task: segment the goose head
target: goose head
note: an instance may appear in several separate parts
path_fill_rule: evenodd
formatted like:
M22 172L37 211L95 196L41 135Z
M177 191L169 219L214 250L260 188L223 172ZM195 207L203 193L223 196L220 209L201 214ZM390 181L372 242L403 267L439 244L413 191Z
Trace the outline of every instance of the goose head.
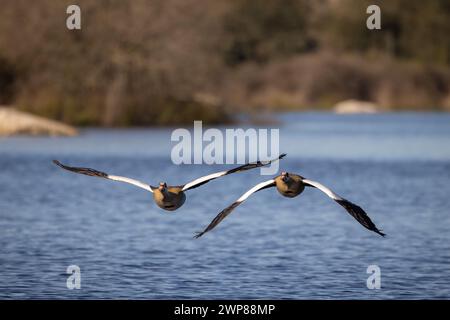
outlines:
M282 172L281 173L281 178L283 182L288 182L290 178L289 175L289 173L284 171Z
M160 182L159 185L158 190L162 191L166 190L167 186L168 185L164 182Z

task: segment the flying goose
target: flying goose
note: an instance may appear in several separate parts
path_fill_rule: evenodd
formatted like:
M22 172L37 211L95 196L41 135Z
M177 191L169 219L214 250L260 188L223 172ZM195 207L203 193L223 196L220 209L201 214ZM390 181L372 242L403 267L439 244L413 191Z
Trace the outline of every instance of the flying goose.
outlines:
M267 161L259 161L243 165L227 171L222 171L198 178L186 184L177 186L169 186L164 182L159 183L158 187L153 186L130 178L120 176L110 175L106 173L89 168L73 167L67 166L56 160L52 161L60 167L66 170L85 175L99 177L111 180L125 182L136 186L151 192L153 194L153 198L157 205L164 210L173 211L182 206L186 200L185 191L193 189L209 182L210 181L229 174L248 170L268 165L272 162L281 159L287 155L282 153L278 158Z
M291 174L287 172L282 172L280 175L272 179L258 184L246 192L237 200L232 204L220 212L202 232L198 232L195 236L197 239L207 232L213 229L237 207L251 195L254 193L267 188L276 187L279 193L285 197L292 198L297 196L302 193L305 187L310 187L317 188L346 209L348 213L352 216L362 225L366 228L384 237L386 235L378 229L363 209L357 205L341 197L325 186L318 182L313 181L296 174Z

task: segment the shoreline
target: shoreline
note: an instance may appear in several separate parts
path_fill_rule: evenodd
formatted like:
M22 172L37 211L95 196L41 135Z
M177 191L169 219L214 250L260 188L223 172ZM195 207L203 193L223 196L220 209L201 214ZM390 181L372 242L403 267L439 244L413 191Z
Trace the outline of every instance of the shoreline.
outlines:
M247 119L244 121L237 121L232 124L228 123L218 124L203 124L203 128L219 128L242 127L244 128L253 126L258 127L271 127L279 125L283 125L284 120L279 117L294 115L319 116L335 116L336 119L340 119L360 117L368 118L373 117L390 115L402 117L405 116L414 116L450 115L450 112L441 110L432 111L422 110L380 111L373 113L337 113L330 110L314 110L297 110L271 111L264 114L264 119L267 117L270 121L260 121L262 120L252 121ZM0 135L0 139L15 137L76 137L84 134L84 132L93 130L106 132L111 131L119 132L124 131L161 130L161 131L180 128L185 128L189 129L193 126L193 122L182 125L153 125L143 126L137 125L133 126L79 126L73 127L77 133L76 135L66 135L36 134L20 133L5 135Z

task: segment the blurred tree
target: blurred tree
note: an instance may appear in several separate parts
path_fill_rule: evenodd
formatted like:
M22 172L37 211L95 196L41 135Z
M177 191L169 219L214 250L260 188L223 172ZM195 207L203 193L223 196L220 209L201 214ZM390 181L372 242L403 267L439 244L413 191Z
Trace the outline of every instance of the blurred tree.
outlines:
M199 118L211 123L228 121L234 109L223 108L223 104L245 108L270 104L274 101L282 101L281 105L298 106L315 104L328 105L339 99L351 97L379 100L388 106L397 103L398 91L407 96L422 89L421 99L404 98L406 106L421 104L441 105L450 99L448 74L450 62L450 2L446 0L421 1L417 0L265 0L214 0L81 0L77 2L82 11L82 29L71 31L66 28L66 7L73 3L68 0L2 0L0 14L0 103L12 103L28 111L78 125L157 125L187 123ZM369 4L378 4L382 10L382 30L366 29L366 9ZM394 69L398 74L390 80L384 76ZM437 71L427 65L438 65L442 70ZM378 59L371 65L369 58L374 56ZM196 99L203 95L214 99ZM401 91L397 83L402 83L405 87ZM220 101L211 106L207 101Z
M221 13L221 7L204 0L139 0L129 1L107 0L80 0L78 3L82 11L82 29L73 31L65 28L66 8L72 2L45 0L31 2L24 0L3 2L0 14L0 50L9 61L23 71L18 82L16 102L22 108L43 115L76 124L128 125L133 124L169 124L174 122L165 115L168 109L175 115L178 109L183 108L181 101L190 101L188 109L192 111L205 109L193 98L197 92L208 91L211 86L210 78L219 78L220 54L215 54L218 32L214 31L217 18ZM210 111L204 121L227 121L227 116L222 108L217 108L216 113ZM183 111L184 119L176 116L178 122L188 122L199 116L199 112L191 113ZM208 17L203 17L203 9L209 13ZM203 30L210 30L211 34L204 34Z
M271 0L264 1L252 0L239 0L234 2L230 10L224 19L225 38L226 43L225 52L225 59L228 64L233 65L248 61L264 62L272 58L307 52L312 50L317 46L313 39L308 32L308 17L310 10L310 1L300 0L287 0L283 1Z
M339 0L334 3L334 10L326 12L324 19L330 22L324 26L322 37L326 45L342 50L353 50L361 52L366 52L376 50L400 58L414 59L426 63L432 62L449 65L450 61L450 6L450 2L446 0L421 1L417 0L391 0L387 1L365 0ZM364 26L367 18L366 9L371 3L380 6L382 26L381 30L369 30Z
M8 104L11 102L13 95L15 79L16 71L10 63L0 56L0 105Z

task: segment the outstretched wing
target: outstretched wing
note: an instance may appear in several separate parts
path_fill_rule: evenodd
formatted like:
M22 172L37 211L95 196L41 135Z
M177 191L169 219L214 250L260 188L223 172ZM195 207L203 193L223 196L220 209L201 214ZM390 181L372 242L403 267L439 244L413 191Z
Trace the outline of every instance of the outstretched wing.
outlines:
M330 189L318 182L306 179L303 179L303 183L308 186L316 188L322 191L339 204L346 209L346 211L358 221L362 225L366 228L374 232L375 232L384 237L386 235L380 231L372 221L367 214L362 208L355 204L341 197L336 194Z
M238 206L243 202L252 194L263 189L275 186L275 181L276 180L273 179L260 183L255 186L242 195L239 199L219 213L205 229L205 230L196 234L195 238L199 238L205 233L213 229L225 218Z
M76 167L72 167L64 165L57 160L53 160L53 163L66 170L81 174L103 178L128 183L144 189L148 191L153 192L154 187L147 184L130 178L119 176L110 175L106 173L92 169L88 168Z
M251 163L246 164L227 171L223 171L215 173L205 176L199 178L184 185L182 189L184 191L196 188L202 185L207 183L212 180L233 173L240 172L260 167L268 165L273 162L284 158L287 154L282 154L277 158L272 160L266 161L259 161Z

